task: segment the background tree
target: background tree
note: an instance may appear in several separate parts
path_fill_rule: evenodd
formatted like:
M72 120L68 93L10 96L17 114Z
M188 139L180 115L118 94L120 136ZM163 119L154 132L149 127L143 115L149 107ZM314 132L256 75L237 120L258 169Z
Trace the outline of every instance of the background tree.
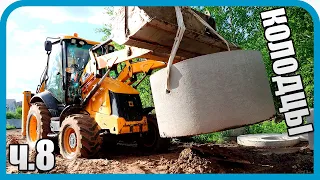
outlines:
M11 111L7 112L6 113L6 119L21 119L22 115L22 107L17 107L15 111L16 112L9 112Z

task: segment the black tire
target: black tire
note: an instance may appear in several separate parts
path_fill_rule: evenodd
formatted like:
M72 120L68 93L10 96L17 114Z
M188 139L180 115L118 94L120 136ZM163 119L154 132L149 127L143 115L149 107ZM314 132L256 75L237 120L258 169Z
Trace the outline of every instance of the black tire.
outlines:
M35 147L36 143L38 140L48 138L47 134L51 132L50 123L51 115L44 103L40 102L39 102L32 104L29 110L27 118L26 127L26 139L29 145L29 147L33 149Z
M108 151L112 150L113 149L117 146L118 142L118 140L117 140L113 137L107 136L109 135L105 135L101 137L102 139L101 149Z
M162 152L167 151L170 145L170 139L168 138L161 138L159 133L157 121L156 117L153 115L148 115L147 118L148 128L148 132L143 134L142 137L140 137L137 143L138 144L138 148L142 150L142 151L151 152Z
M67 118L62 122L61 128L60 126L59 143L60 153L64 158L69 159L75 159L79 157L88 158L92 158L96 156L99 151L101 147L102 140L100 136L100 128L95 120L88 115L80 114L76 114L65 117Z

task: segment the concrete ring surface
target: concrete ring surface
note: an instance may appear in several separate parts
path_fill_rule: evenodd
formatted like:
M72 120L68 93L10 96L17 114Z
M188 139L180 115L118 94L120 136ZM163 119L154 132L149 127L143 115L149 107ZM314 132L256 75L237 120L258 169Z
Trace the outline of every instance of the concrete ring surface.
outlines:
M267 120L274 116L275 112L274 104L269 82L261 53L257 51L245 50L235 50L237 51L222 52L195 57L175 64L171 67L170 80L170 93L166 92L165 86L167 82L167 69L165 68L153 73L150 78L151 87L159 129L160 137L179 137L210 133L244 126L253 124Z
M286 134L249 134L245 135L241 135L237 137L237 143L240 145L246 146L265 147L288 147L293 146L299 143L301 141L300 140L299 136L294 137L290 137Z

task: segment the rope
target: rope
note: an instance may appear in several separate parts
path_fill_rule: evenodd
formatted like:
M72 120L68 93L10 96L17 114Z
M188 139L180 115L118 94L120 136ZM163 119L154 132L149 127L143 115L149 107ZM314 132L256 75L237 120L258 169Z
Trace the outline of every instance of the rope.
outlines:
M177 19L178 28L173 46L172 50L171 51L167 66L167 78L166 89L166 93L170 93L170 73L172 64L177 51L179 47L181 41L183 37L184 31L185 33L186 28L183 21L183 16L181 10L182 9L178 6L175 6L176 17ZM211 31L211 33L215 34L218 37L226 44L228 51L230 51L229 43L221 36L204 20L189 7L186 7L190 13L194 15L197 19L198 20Z
M204 25L214 34L220 38L220 39L224 41L227 46L229 52L230 50L229 43L221 36L204 20L189 7L187 7L190 12L191 13Z
M167 66L167 75L166 92L169 93L170 91L170 83L169 85L170 73L171 67L175 56L180 44L181 40L182 40L185 29L186 29L183 20L183 18L181 10L179 6L175 6L176 17L177 19L178 28L175 39L172 50L171 51Z

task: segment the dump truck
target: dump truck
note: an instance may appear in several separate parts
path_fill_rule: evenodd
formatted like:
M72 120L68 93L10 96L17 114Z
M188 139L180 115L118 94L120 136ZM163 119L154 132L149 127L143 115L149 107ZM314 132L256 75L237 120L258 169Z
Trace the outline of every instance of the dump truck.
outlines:
M143 108L137 87L141 81L155 69L167 69L169 77L170 69L173 64L203 55L226 51L238 50L239 48L233 44L228 42L216 32L214 19L207 15L195 11L188 7L135 7L121 7L115 11L115 24L112 28L113 37L101 43L81 38L77 34L52 38L48 37L45 41L45 50L47 54L47 64L41 77L40 83L35 93L28 91L24 92L22 111L22 132L31 148L35 146L38 140L46 138L56 140L62 156L67 159L74 159L78 157L90 158L97 154L103 142L115 142L120 140L129 141L136 141L140 150L153 151L162 151L167 149L170 143L170 138L160 137L156 114L150 114L154 107ZM124 49L116 50L113 43L125 45ZM143 73L144 77L137 82L136 73ZM119 64L125 65L119 73L117 69ZM166 92L170 93L170 82L166 88Z

